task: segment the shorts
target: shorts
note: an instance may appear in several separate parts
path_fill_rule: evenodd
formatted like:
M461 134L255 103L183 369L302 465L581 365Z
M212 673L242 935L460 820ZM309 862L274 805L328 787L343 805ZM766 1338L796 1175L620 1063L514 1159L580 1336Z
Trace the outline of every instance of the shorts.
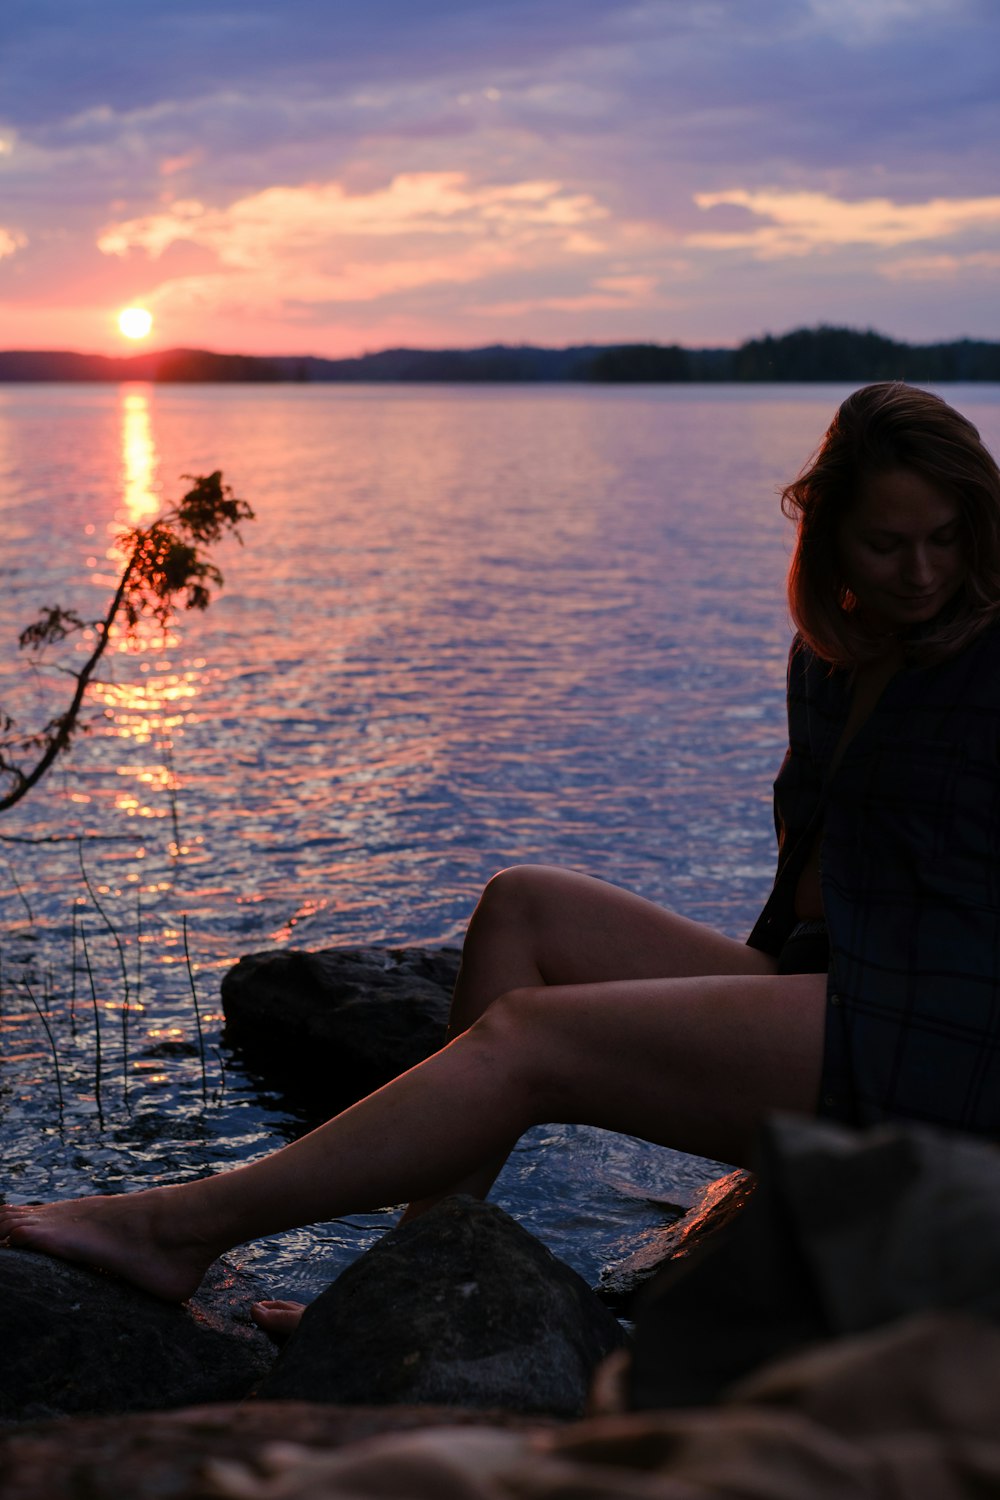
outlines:
M793 928L776 958L778 974L828 973L830 964L829 935L824 921L801 921ZM843 1014L830 1010L828 1005L822 1072L816 1109L819 1117L855 1127L859 1124L851 1093L836 1088L829 1082L829 1060L832 1046L835 1056L843 1051Z
M829 937L825 922L821 920L801 921L794 927L776 957L777 974L825 973L829 970L830 958Z

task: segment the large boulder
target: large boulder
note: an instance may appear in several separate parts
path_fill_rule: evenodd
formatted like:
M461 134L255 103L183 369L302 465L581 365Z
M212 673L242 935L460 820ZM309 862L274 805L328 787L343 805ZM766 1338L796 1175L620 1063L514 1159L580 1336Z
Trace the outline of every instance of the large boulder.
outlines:
M450 1000L461 958L458 948L367 948L317 950L279 950L246 955L224 976L221 987L227 1040L236 1045L249 1065L318 1115L331 1115L424 1059L444 1044Z
M390 1232L348 1268L307 1310L299 1327L258 1389L260 1398L325 1400L336 1403L429 1403L571 1417L583 1411L593 1370L607 1354L625 1344L624 1330L575 1272L495 1205L456 1196Z
M758 1144L758 1185L744 1211L695 1258L671 1263L649 1285L638 1304L628 1404L642 1409L714 1401L723 1389L767 1361L824 1340L859 1334L933 1308L1000 1322L1000 1153L993 1144L913 1125L886 1126L861 1133L822 1121L778 1116L769 1121Z
M121 1413L237 1399L246 1396L274 1360L273 1348L248 1318L249 1303L262 1294L258 1283L222 1262L216 1263L195 1299L183 1308L163 1303L115 1278L30 1251L0 1248L0 1420L22 1420L74 1413Z

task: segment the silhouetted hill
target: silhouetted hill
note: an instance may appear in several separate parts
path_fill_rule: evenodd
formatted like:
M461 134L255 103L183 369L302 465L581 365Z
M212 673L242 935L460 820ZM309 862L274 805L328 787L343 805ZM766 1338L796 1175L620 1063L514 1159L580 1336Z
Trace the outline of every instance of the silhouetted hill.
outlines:
M224 355L204 351L178 349L130 356L112 357L53 351L12 351L0 353L0 382L34 381L39 382L138 381L185 382L273 381L287 378L268 360L246 355Z
M815 329L799 329L779 337L768 336L748 342L732 353L730 379L737 381L832 381L863 382L897 379L912 381L1000 381L1000 344L966 339L932 345L910 345L889 339L871 330L865 332L822 326Z
M899 379L915 382L1000 381L1000 343L964 339L946 343L910 346L875 332L822 326L747 341L736 349L696 349L649 343L606 346L586 345L562 349L498 345L469 350L392 349L348 359L330 360L312 356L249 356L180 349L113 357L54 351L15 351L0 353L0 382L40 381L271 382L467 383L512 382L682 383L693 382L852 382Z
M148 380L155 378L155 368L160 356L150 355L117 358L58 351L7 351L0 354L0 382L53 382Z
M560 381L587 379L589 366L601 348L592 345L553 349L531 346L495 345L473 350L441 350L391 349L350 359L336 360L278 357L270 361L286 373L286 378L332 381L399 382L491 382Z
M943 344L907 345L874 332L822 326L748 341L735 350L714 349L688 350L680 346L628 345L603 350L594 357L587 379L611 382L844 382L859 383L897 379L913 382L1000 381L1000 344L965 339Z

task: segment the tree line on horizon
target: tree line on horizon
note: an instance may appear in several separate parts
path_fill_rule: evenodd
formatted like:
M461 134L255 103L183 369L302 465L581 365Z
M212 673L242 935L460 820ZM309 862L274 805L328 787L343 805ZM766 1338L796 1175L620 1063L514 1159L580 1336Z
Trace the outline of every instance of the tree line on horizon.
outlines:
M312 356L250 356L181 349L117 357L41 351L0 351L0 382L105 381L145 380L164 383L229 382L272 382L583 383L864 382L898 379L911 382L1000 381L1000 342L967 339L920 345L897 341L874 331L822 325L749 340L735 348L690 348L652 343L572 346L564 349L500 345L468 350L392 349L348 359L330 360Z

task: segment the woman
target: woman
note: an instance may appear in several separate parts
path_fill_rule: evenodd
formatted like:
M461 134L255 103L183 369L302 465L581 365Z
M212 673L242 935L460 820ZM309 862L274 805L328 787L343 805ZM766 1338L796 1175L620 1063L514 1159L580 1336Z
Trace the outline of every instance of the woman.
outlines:
M12 1242L104 1267L169 1300L189 1296L215 1256L241 1242L309 1222L411 1200L411 1215L453 1190L484 1194L517 1138L537 1121L586 1122L731 1163L747 1163L758 1127L769 1111L824 1112L855 1123L908 1117L1000 1135L1000 889L1000 474L971 424L935 396L894 383L859 390L843 404L812 463L783 495L799 531L790 577L790 608L798 629L789 668L790 747L775 787L780 861L774 890L746 945L593 879L557 869L518 867L491 880L470 923L452 1010L451 1041L440 1052L313 1132L261 1161L208 1179L121 1196L0 1210L0 1233Z

